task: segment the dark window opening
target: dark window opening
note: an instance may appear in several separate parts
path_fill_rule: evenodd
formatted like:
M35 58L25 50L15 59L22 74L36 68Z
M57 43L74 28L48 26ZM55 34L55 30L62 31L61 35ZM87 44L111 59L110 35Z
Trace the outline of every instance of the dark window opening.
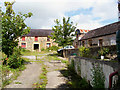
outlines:
M92 40L88 40L89 47L90 46L92 46Z
M85 46L85 41L82 41L82 46Z
M40 51L39 50L39 44L34 44L34 50Z
M103 46L103 39L99 39L99 46Z

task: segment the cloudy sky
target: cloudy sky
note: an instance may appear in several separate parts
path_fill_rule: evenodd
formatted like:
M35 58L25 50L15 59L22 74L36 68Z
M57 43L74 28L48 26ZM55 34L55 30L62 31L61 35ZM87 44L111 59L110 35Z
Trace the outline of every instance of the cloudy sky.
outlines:
M117 21L118 21L118 15L117 4L117 0L16 0L16 2L13 7L15 12L21 12L24 14L30 12L34 13L32 17L27 19L26 22L27 25L33 29L42 29L40 28L46 29L50 29L55 25L54 20L57 19L58 19L62 21L63 16L64 17L71 17L71 22L72 20L75 25L77 22L77 28L82 29L88 29L90 30L95 29L108 24L113 23ZM0 4L2 7L3 12L5 9L4 5L4 1L14 1L12 0L0 0Z

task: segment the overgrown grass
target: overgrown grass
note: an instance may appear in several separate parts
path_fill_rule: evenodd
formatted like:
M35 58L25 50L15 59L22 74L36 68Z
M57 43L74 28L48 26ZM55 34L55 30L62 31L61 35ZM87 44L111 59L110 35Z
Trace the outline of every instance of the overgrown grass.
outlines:
M2 87L3 89L6 85L10 84L14 79L15 81L20 74L22 70L23 71L25 68L26 70L25 64L21 65L19 68L13 69L15 68L11 68L7 65L1 65L2 69ZM24 59L24 63L28 63L29 61L29 59L25 58L21 58ZM8 76L11 74L11 75L9 78Z
M3 88L7 85L11 83L12 81L18 79L16 78L20 75L21 71L22 71L26 68L25 65L23 65L20 67L16 69L10 68L9 66L3 65L2 68L2 79L3 77L2 82L2 88ZM11 77L8 77L9 74L12 74Z
M37 55L41 53L36 51L31 52L33 51L25 51L20 53L25 56Z
M60 70L60 71L64 77L68 78L68 81L67 79L66 84L70 87L68 88L73 88L86 89L91 89L92 88L88 83L86 80L87 79L82 78L76 74L77 73L73 70L75 69L72 69L68 64L68 68L65 70Z

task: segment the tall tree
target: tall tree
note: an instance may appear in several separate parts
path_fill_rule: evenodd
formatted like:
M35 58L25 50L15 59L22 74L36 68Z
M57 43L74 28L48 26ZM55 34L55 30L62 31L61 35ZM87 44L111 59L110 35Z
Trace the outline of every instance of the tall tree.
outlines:
M1 36L2 32L2 28L1 30L2 26L1 23L2 25L1 20L2 15L1 6L0 8L0 52L2 48L1 49L2 45L2 34Z
M56 40L54 42L58 43L59 46L63 46L63 47L67 45L71 45L73 40L72 41L72 36L75 36L71 33L75 32L76 26L73 26L73 22L70 22L70 17L68 17L67 21L64 16L63 18L63 24L60 24L60 22L57 18L55 21L56 24L53 28L52 26L52 31L53 29L54 33L52 33L51 39Z
M30 30L29 26L28 28L27 26L24 22L26 19L27 18L32 16L32 14L30 11L28 14L24 14L20 13L20 12L16 15L13 9L12 8L12 7L15 2L4 2L6 9L6 11L4 12L2 12L2 50L9 58L10 54L11 56L13 52L13 48L17 46L18 44L18 39L17 41L18 37L19 37L24 34L27 34Z

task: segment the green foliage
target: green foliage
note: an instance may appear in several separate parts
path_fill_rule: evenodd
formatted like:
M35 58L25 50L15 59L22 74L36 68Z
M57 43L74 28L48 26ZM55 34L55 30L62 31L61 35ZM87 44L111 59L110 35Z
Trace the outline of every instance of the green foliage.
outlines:
M79 50L81 58L82 57L90 57L90 49L85 47L80 47Z
M42 74L41 72L40 78L41 82L38 82L33 84L36 89L37 87L37 90L41 88L45 88L47 83L47 75L46 77L47 72L48 72L46 68L48 66L44 65L43 64L42 62Z
M54 46L47 48L48 50L57 51L59 48L60 47Z
M2 66L2 88L3 88L7 85L11 83L13 80L17 79L17 77L21 74L19 73L25 69L25 65L23 65L16 69L10 68L9 66L3 65ZM6 78L6 75L7 77L10 73L10 72L14 74L9 78Z
M21 50L21 52L26 52L26 53L31 51L24 48L19 47Z
M46 49L42 48L41 51L44 51Z
M0 52L2 48L1 49L2 45L2 34L1 36L2 32L2 28L1 30L2 26L1 19L2 18L1 11L1 6L0 9Z
M107 48L102 48L98 51L99 55L103 55L104 56L109 53L109 49Z
M74 32L75 32L76 27L74 25L73 27L73 22L70 22L70 17L66 20L64 16L63 18L63 24L60 24L60 22L57 18L55 21L56 24L53 28L52 26L52 30L55 32L51 34L53 35L50 37L50 38L56 41L53 41L59 44L57 45L62 46L63 46L63 47L67 45L71 45L72 43L72 36L75 36L71 33Z
M20 67L23 63L24 60L19 56L21 56L20 49L16 47L13 49L13 54L8 58L7 63L11 68L16 68Z
M63 73L63 76L68 77L69 77L68 82L67 80L67 85L71 88L78 88L82 90L83 89L91 89L92 88L87 82L85 78L82 78L78 75L77 74L75 71L74 65L74 61L72 60L70 65L69 63L67 68L69 69L63 71L62 75Z
M2 50L7 56L8 58L11 54L12 56L13 50L13 48L17 46L18 44L18 37L20 37L22 35L27 34L30 30L29 26L28 28L27 26L24 22L26 19L27 18L32 16L32 13L25 14L21 14L20 12L16 15L13 9L12 8L12 7L15 2L4 2L6 8L6 12L2 12Z
M102 69L99 64L95 64L94 66L93 64L93 69L91 69L92 73L92 82L93 88L105 88L104 81L105 83L105 77L103 72Z

